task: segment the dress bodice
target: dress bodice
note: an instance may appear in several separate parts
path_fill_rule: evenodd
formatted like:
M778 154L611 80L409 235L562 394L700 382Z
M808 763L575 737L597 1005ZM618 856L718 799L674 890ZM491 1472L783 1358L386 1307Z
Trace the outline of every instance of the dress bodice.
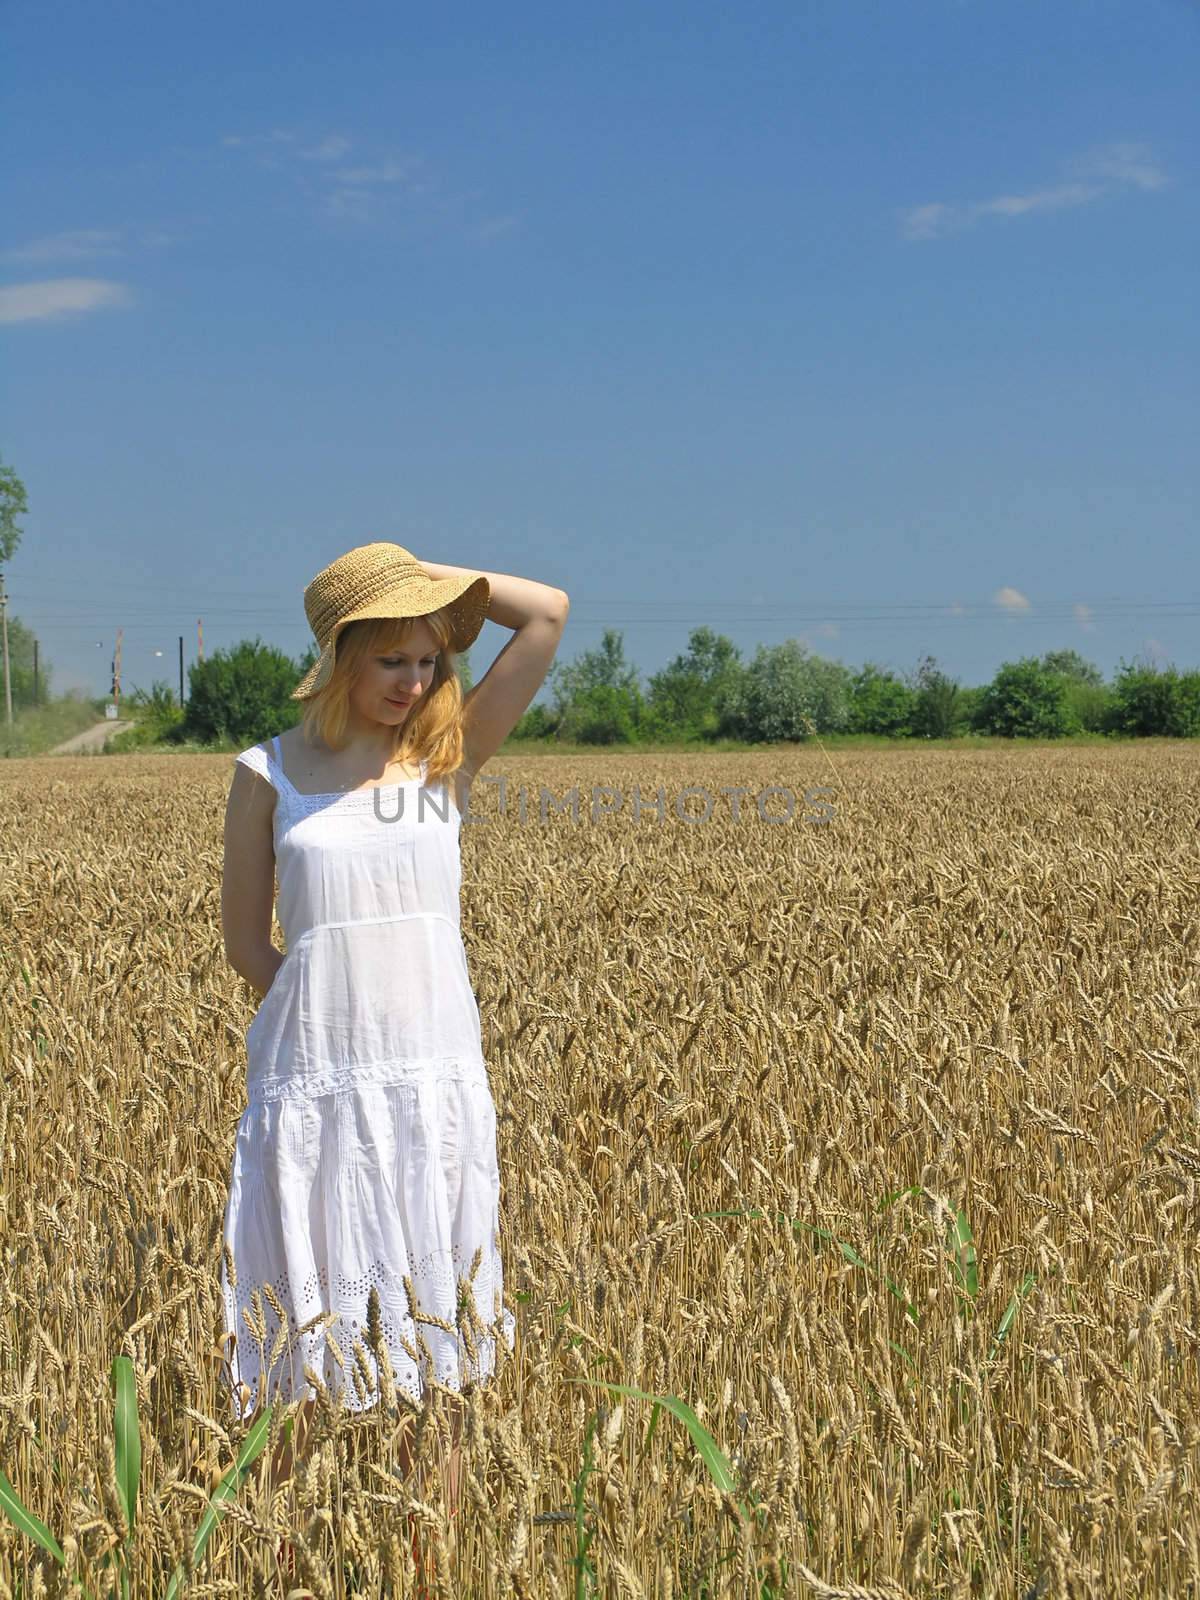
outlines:
M426 787L424 762L418 779L336 794L303 795L260 745L237 756L276 789L273 832L278 890L278 915L287 947L286 956L247 1033L249 1082L286 1070L299 1081L313 1074L418 1058L480 1055L479 1019L461 937L461 817L448 782Z

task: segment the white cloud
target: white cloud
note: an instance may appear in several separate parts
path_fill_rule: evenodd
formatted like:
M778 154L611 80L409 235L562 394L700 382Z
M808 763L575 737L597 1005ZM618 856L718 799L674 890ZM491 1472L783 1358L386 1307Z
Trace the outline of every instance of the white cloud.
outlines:
M973 215L1014 217L1034 212L1051 212L1085 204L1099 196L1103 191L1102 186L1079 183L1069 183L1037 189L1023 194L999 196L970 208Z
M352 141L344 135L329 135L312 148L298 152L302 159L317 161L338 160L351 148Z
M993 601L995 605L1011 614L1018 614L1027 613L1031 608L1030 603L1026 596L1013 587L1005 586L997 590L993 597Z
M367 221L374 213L374 198L368 190L342 188L334 191L326 197L323 208L324 212L333 217L345 217L360 221Z
M478 240L484 241L510 231L519 223L519 213L510 213L503 216L488 219L477 225L471 230L473 236Z
M294 153L291 149L280 150L279 146L293 146L298 136L293 131L273 128L269 133L244 135L240 134L227 134L222 137L223 146L243 149L252 156L259 167L269 170L278 170Z
M472 213L485 202L480 190L448 193L421 153L385 152L352 165L338 164L355 143L349 135L335 131L301 147L293 132L277 129L268 134L249 135L231 132L222 135L222 145L242 149L259 167L283 171L302 191L320 216L356 223L385 221L403 206L406 219L418 214L457 228L467 239L483 244L519 226L521 212L494 213L472 221Z
M0 260L23 265L123 256L136 249L157 249L174 245L187 236L181 228L164 228L160 226L148 226L135 230L95 229L67 230L33 239L27 243L0 252Z
M1085 603L1076 603L1073 608L1074 617L1084 631L1094 631L1094 626L1092 609Z
M65 231L36 239L25 245L4 251L0 259L27 264L57 260L85 259L97 256L113 256L121 253L118 232L111 230L94 229Z
M983 219L1011 219L1037 213L1047 214L1088 205L1113 192L1128 189L1151 191L1163 188L1170 182L1145 145L1125 141L1098 147L1075 158L1068 164L1066 180L958 206L938 201L907 208L900 213L901 233L910 241L932 239L973 226Z
M1165 187L1169 182L1168 177L1156 164L1148 147L1142 144L1117 142L1094 150L1077 159L1076 167L1082 174L1094 176L1116 184L1129 185L1146 190L1155 190Z
M935 237L953 224L954 213L953 208L945 204L935 202L908 209L902 216L902 228L906 237L915 240Z
M420 157L408 157L401 160L389 159L378 165L336 169L333 175L339 182L356 187L399 182L407 179L420 164Z
M130 304L133 298L125 285L105 280L82 278L62 278L0 287L0 324L60 318L65 315Z
M296 137L295 133L285 130L275 129L267 134L253 134L249 135L227 134L223 136L222 143L227 146L252 146L257 144L266 143L272 144L293 142Z

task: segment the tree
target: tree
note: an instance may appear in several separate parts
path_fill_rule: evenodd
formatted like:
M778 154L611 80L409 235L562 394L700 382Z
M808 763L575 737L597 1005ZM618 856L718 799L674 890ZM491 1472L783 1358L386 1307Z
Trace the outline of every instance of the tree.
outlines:
M605 686L628 692L637 689L638 670L625 659L622 633L616 630L605 628L599 649L586 651L569 662L556 662L550 670L549 679L557 706L565 707L576 695L594 687Z
M1003 663L986 689L979 706L979 720L986 731L1006 737L1033 737L1052 738L1079 731L1068 702L1066 677L1057 671L1050 671L1034 656L1015 662Z
M1111 696L1099 668L1071 648L1044 653L1040 660L1043 670L1061 677L1065 686L1065 720L1070 731L1100 732L1105 730L1110 715Z
M911 680L915 698L912 721L912 730L915 735L936 738L952 737L962 718L958 683L940 670L934 657L927 655L922 659Z
M13 468L0 464L0 594L4 594L3 569L11 560L19 544L22 531L16 519L27 512L27 495L23 484ZM7 721L11 724L13 694L10 663L7 607L5 603L0 609L2 613L2 647Z
M558 718L542 702L536 702L525 711L510 734L513 739L533 739L550 737L556 733L558 728Z
M720 708L726 691L736 675L741 654L731 641L703 625L690 633L687 651L676 656L667 667L651 676L643 730L654 734L708 737L715 733L720 721Z
M457 673L460 683L461 692L465 697L472 687L473 682L469 648L458 654L456 661Z
M8 565L15 553L20 541L22 531L17 522L17 517L26 514L28 509L26 492L23 484L13 468L0 463L0 569Z
M1180 673L1172 664L1162 671L1150 662L1126 663L1123 659L1114 680L1109 726L1112 731L1141 736L1191 737L1200 735L1200 672Z
M570 662L554 664L549 675L558 738L597 743L609 743L634 737L644 709L636 668L625 660L622 633L606 628L599 648L582 654Z
M868 662L853 676L851 730L857 732L901 737L911 733L915 704L915 692L894 674Z
M1041 666L1045 671L1055 673L1072 680L1092 686L1102 686L1103 677L1098 667L1084 658L1071 647L1063 650L1045 652L1041 659Z
M9 687L13 705L17 708L26 708L34 706L34 669L35 635L17 615L5 619L7 639L9 670ZM41 659L38 666L38 699L43 704L50 698L52 668Z
M240 643L227 651L220 651L189 668L189 690L185 719L180 730L182 737L211 741L231 740L248 746L297 721L300 705L290 697L302 674L287 654L258 640Z
M598 684L585 689L565 708L556 730L558 737L579 743L604 745L635 742L638 732L641 697L635 698L627 691L611 685Z
M810 654L804 643L791 639L775 647L759 646L752 662L733 677L724 696L719 731L752 741L804 740L813 732L842 731L849 726L851 715L851 674L843 664Z

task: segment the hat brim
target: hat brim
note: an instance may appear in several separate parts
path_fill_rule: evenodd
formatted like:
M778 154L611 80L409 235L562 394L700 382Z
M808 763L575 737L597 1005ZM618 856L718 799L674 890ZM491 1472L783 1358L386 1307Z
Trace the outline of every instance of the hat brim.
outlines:
M486 618L490 589L487 578L480 573L466 576L431 581L418 610L413 610L410 585L385 595L339 620L319 657L289 697L299 700L310 699L324 688L332 675L338 638L342 630L353 621L378 618L417 618L443 608L450 613L453 627L452 647L459 652L466 649L477 637Z

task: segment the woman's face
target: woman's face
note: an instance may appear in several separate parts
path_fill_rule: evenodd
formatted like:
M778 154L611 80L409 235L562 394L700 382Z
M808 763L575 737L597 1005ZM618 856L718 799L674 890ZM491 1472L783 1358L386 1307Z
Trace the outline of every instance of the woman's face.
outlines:
M420 698L431 686L440 649L434 634L424 621L416 619L406 638L385 653L373 653L366 658L350 693L351 706L364 719L386 725L399 726L409 717Z

